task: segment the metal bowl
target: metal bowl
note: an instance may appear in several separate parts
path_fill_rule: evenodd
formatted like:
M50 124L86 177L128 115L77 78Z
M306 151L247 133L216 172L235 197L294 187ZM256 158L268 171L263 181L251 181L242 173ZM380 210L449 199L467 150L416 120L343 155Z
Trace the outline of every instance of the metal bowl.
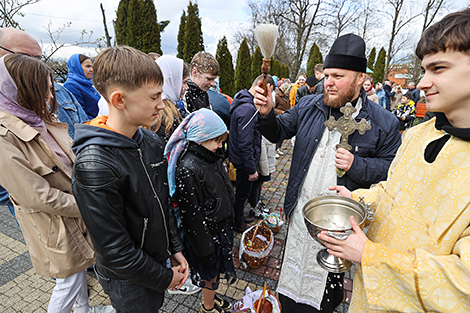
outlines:
M350 221L350 216L353 216L358 223L362 228L368 215L366 206L352 199L336 195L328 195L326 196L320 196L311 200L304 206L302 211L305 223L310 235L321 244L324 245L324 241L318 238L318 234L323 230L335 232L340 232L352 229Z

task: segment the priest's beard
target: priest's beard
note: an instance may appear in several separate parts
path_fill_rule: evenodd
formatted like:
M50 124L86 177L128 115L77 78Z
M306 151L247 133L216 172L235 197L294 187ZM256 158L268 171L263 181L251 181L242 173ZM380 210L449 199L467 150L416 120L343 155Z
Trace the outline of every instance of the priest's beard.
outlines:
M333 98L334 97L330 98L328 91L325 88L324 95L324 101L325 105L334 108L339 108L343 106L348 102L352 101L354 97L356 92L355 88L356 84L358 78L356 76L356 78L349 88L343 93L342 93L338 91L337 96Z

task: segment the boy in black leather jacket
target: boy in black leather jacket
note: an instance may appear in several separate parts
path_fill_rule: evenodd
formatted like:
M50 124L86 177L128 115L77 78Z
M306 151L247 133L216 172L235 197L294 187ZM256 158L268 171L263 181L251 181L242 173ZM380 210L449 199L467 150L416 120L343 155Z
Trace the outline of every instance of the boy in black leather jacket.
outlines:
M189 275L188 264L181 252L183 248L176 231L176 226L170 203L166 171L166 161L163 156L163 140L153 132L139 127L141 125L152 126L164 106L161 99L163 78L160 68L150 57L131 47L122 46L103 50L95 60L93 81L96 88L109 104L109 116L99 116L85 125L77 125L73 149L77 156L74 168L73 191L82 215L91 237L97 255L95 270L100 283L118 312L157 312L163 302L164 290L182 285ZM165 268L167 258L171 260L172 268Z

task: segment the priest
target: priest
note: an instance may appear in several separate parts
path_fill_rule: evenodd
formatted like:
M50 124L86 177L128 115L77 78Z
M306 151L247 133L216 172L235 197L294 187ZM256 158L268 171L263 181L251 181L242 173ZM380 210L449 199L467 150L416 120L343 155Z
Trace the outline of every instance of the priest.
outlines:
M278 142L296 136L284 206L289 225L279 283L277 288L284 313L313 312L332 312L343 299L343 274L329 273L319 266L316 260L316 254L322 247L308 233L302 217L302 208L311 199L327 192L329 187L338 184L347 186L351 190L359 188L366 188L387 178L387 171L401 143L401 137L396 118L375 103L367 99L367 95L362 86L364 81L367 64L364 39L352 34L347 34L338 38L333 44L324 62L324 94L302 98L296 106L276 117L273 108L272 97L265 97L261 88L256 89L255 103L259 108L259 117L258 126L262 134L272 142ZM362 135L356 131L346 138L351 150L338 147L341 137L341 127L329 129L323 124L331 117L338 121L344 114L339 110L350 101L355 110L351 117L358 123L364 118L372 127ZM345 173L340 177L336 175L336 168Z

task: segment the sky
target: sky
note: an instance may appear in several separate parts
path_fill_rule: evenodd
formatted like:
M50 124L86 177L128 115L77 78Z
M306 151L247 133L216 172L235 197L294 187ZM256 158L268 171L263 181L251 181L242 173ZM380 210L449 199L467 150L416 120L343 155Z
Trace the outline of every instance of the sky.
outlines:
M82 30L93 31L92 40L105 35L100 7L100 1L105 9L107 26L111 36L115 37L112 21L116 18L116 11L120 0L42 0L35 4L26 6L22 11L23 17L17 17L18 22L23 29L37 39L42 46L45 56L50 50L49 37L45 28L51 22L52 30L56 30L70 21L70 27L66 27L64 31L57 40L58 43L67 43L66 47L60 49L54 56L67 59L73 54L82 53L94 57L97 53L96 49L73 45L80 40ZM199 13L202 23L202 30L204 38L205 50L215 55L218 41L226 35L232 55L235 59L238 48L233 35L240 29L245 31L251 29L250 12L247 5L247 0L198 0ZM158 21L170 20L170 23L162 34L161 45L164 54L176 55L177 36L182 10L186 11L189 0L154 0L156 6ZM470 0L453 0L451 12L469 6ZM376 45L383 46L387 39L378 34L375 42L371 42L370 46ZM323 47L322 53L327 54L328 47Z
M45 28L51 23L51 29L56 30L71 21L70 27L66 27L57 40L58 43L67 43L66 47L60 49L54 56L68 59L73 53L82 53L92 56L97 54L96 50L83 47L71 46L80 40L82 30L93 31L92 40L105 35L102 14L100 8L100 2L102 3L105 11L108 31L114 39L114 30L112 22L115 18L119 0L103 0L99 1L87 0L69 0L65 1L57 0L42 0L35 4L26 6L22 11L25 17L17 17L20 26L40 43L44 52L48 52L50 40ZM239 48L234 45L233 35L240 28L249 29L249 12L245 0L222 1L218 0L198 0L199 13L202 23L202 29L206 51L215 55L218 41L225 35L228 40L230 50L235 52ZM170 20L170 23L162 34L161 46L164 54L176 55L177 35L182 12L187 10L188 0L155 0L158 21Z

